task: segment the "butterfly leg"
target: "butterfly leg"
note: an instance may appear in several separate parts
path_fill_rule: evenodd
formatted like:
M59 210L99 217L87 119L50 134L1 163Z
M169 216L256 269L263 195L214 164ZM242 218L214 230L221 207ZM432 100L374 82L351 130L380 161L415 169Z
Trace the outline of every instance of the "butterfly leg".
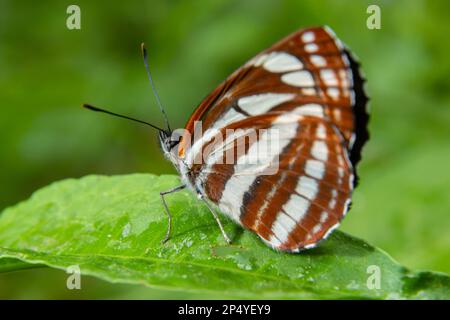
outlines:
M165 209L165 211L168 217L168 227L165 236L162 240L161 243L165 243L169 240L172 228L172 217L169 210L166 202L164 197L165 195L177 192L185 188L187 186L185 185L181 185L172 189L162 192L160 192L160 196L162 200L163 205Z
M231 240L230 239L226 233L217 214L207 201L202 198L202 199L212 214L218 225L226 242L229 244L231 244Z

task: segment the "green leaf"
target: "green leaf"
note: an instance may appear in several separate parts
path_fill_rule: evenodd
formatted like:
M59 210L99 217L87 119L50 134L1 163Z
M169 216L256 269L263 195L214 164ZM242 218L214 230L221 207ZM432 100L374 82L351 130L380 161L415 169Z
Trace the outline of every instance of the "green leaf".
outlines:
M261 242L256 235L242 229L224 217L225 227L233 239L233 245L227 245L210 213L190 192L184 191L167 197L174 224L172 239L163 246L160 242L166 230L167 220L160 201L159 192L180 184L176 176L156 176L145 174L135 174L124 176L90 176L77 180L71 179L55 183L38 191L28 200L5 210L0 217L0 261L10 258L18 259L29 264L39 264L61 269L78 264L83 275L92 275L111 282L133 283L174 290L203 292L206 298L211 294L234 298L339 298L450 299L450 279L447 275L429 272L412 272L401 266L381 250L373 247L363 241L337 231L317 248L298 254L287 254L274 251ZM380 269L380 288L369 289L373 274L367 271Z
M32 268L41 267L41 265L37 264L30 264L20 260L11 258L3 258L1 259L0 260L0 273L10 272L11 271L15 271Z

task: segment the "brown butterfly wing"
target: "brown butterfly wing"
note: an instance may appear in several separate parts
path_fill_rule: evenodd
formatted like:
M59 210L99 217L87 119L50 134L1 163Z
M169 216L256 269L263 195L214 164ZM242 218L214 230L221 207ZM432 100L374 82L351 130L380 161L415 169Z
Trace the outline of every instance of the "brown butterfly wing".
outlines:
M334 229L347 211L354 182L354 165L359 159L359 152L367 137L367 114L365 110L367 99L362 89L363 82L356 64L348 52L330 30L325 28L312 28L296 32L256 56L235 72L212 92L199 106L189 120L186 129L193 133L195 121L202 121L203 130L215 131L213 135L203 135L193 141L195 148L189 148L184 139L180 145L180 158L195 159L194 153L202 153L209 162L193 164L191 160L185 160L190 171L191 181L206 197L226 214L257 234L270 245L281 250L294 251L314 246ZM268 175L264 166L238 162L253 152L254 147L270 139L277 140L278 146L269 156L276 158L276 170ZM258 134L253 142L245 142L245 147L237 151L238 138L224 142L226 129L276 129L281 133L278 139ZM234 163L225 163L217 160L226 156L231 148L234 152ZM223 136L219 143L211 142L214 134Z
M368 99L363 89L365 81L360 73L358 64L348 50L328 27L318 27L300 30L288 36L259 54L237 70L206 97L191 116L185 128L192 133L194 126L194 121L202 121L204 130L215 125L216 122L225 117L229 110L236 107L240 98L271 92L295 94L295 98L288 102L294 108L297 104L316 103L322 105L327 118L341 131L350 149L352 162L355 166L360 158L360 152L368 137L367 125L368 119L366 108ZM288 54L298 59L302 65L298 70L272 71L277 60L277 53ZM304 75L310 74L313 81L298 81L295 86L292 79L300 73ZM285 110L290 107L284 104L273 107L273 111L278 109ZM182 144L183 153L188 146ZM291 83L282 81L283 77ZM272 65L272 69L263 67Z
M334 126L322 118L285 113L280 115L264 115L234 123L223 129L270 129L279 131L279 148L271 151L278 156L275 163L271 163L271 168L276 170L267 172L268 167L262 167L258 164L237 161L229 164L215 162L204 167L198 176L199 186L210 201L216 204L225 213L247 228L255 232L266 242L275 248L286 251L295 251L313 246L338 225L348 208L353 187L353 171L342 136ZM220 153L224 159L232 147L237 160L249 155L254 146L264 142L265 137L259 134L257 138L239 152L237 146L242 142L228 143L226 148L222 143L211 148L210 155Z

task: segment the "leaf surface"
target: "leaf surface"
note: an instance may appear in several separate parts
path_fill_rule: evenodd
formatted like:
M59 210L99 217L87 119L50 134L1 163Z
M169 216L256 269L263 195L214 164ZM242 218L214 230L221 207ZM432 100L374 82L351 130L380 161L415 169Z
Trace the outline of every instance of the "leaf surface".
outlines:
M450 278L444 274L429 272L411 272L397 263L383 251L347 234L337 231L317 248L297 254L276 252L265 245L256 235L241 228L222 216L227 232L232 236L233 245L226 245L213 218L200 201L187 190L167 197L173 220L174 227L171 240L164 244L160 243L168 226L158 193L180 184L177 176L157 176L146 174L133 174L122 176L89 176L79 179L70 179L54 183L34 193L31 198L5 210L0 216L0 271L9 271L29 265L45 265L63 270L74 265L79 266L82 274L94 276L112 282L133 283L172 290L192 291L223 296L231 298L334 298L415 299L450 298ZM375 281L379 270L380 282Z

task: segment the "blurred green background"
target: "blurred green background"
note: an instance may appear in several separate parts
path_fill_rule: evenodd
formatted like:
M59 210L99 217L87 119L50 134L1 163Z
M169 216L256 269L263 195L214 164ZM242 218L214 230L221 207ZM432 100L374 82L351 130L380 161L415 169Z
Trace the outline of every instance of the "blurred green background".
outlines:
M85 111L79 105L86 102L161 124L162 120L149 87L139 50L139 44L144 40L148 47L152 71L161 97L173 124L181 128L200 100L228 75L248 59L284 36L302 27L327 24L360 58L367 78L371 104L370 139L363 152L363 159L359 167L360 184L355 193L353 207L340 229L364 239L386 251L401 263L411 268L450 272L450 169L450 41L450 1L440 1L275 1L263 0L241 1L220 0L210 1L137 1L132 2L52 1L41 2L0 0L0 179L0 209L27 198L34 190L56 180L93 174L121 174L137 172L176 173L159 152L155 133L147 128ZM0 275L0 298L196 298L205 296L156 290L138 286L114 285L88 277L83 278L82 291L68 291L65 286L66 276L62 271L33 269ZM66 25L66 7L74 3L81 7L81 30L67 30ZM381 7L381 30L367 30L367 6L376 3Z

